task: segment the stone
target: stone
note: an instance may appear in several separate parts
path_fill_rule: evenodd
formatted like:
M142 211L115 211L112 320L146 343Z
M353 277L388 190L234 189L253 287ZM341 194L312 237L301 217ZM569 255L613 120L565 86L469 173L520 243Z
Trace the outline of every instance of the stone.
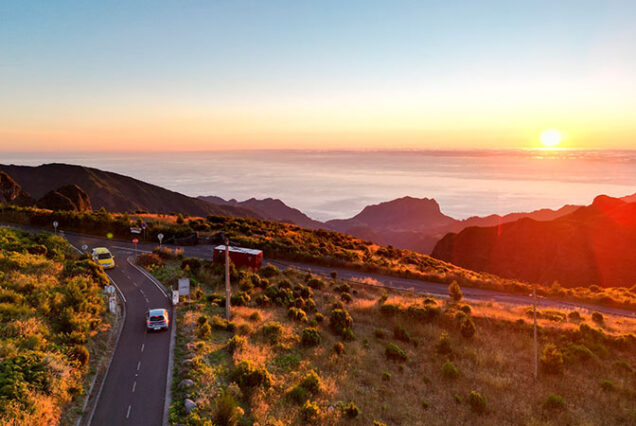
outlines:
M190 399L185 399L184 401L184 405L186 413L187 414L188 414L197 407L197 404L193 401Z
M178 385L178 387L182 389L192 387L194 384L193 380L189 379L183 379Z

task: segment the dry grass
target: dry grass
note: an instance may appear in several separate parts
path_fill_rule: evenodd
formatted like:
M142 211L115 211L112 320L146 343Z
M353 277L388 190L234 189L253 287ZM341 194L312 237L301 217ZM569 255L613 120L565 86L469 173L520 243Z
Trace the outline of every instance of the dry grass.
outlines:
M613 364L620 360L632 366L636 365L636 342L632 341L621 345L612 337L592 349L593 355L590 360L567 359L564 373L551 375L541 372L538 381L533 380L532 331L526 308L488 303L471 304L471 316L477 325L477 333L470 340L461 335L456 317L459 306L437 301L443 312L437 319L425 322L406 318L403 313L387 318L379 310L383 288L354 289L354 301L345 307L354 319L355 341L345 341L330 331L327 318L318 326L323 339L318 347L306 348L299 344L299 336L307 325L290 321L285 307L237 307L233 309L237 331L246 323L247 346L231 355L224 347L232 332L214 332L212 339L199 343L206 348L199 356L206 364L194 371L178 371L177 378L192 377L197 384L193 392L200 406L194 413L186 417L180 408L179 393L173 407L173 423L197 424L213 415L213 395L229 385L229 372L234 364L245 359L266 368L272 376L272 388L240 396L240 403L245 413L243 421L261 424L306 424L300 413L300 406L285 395L311 370L317 371L323 381L320 393L310 397L321 408L318 423L329 425L344 422L369 425L375 420L390 424L625 424L636 422L636 374L628 374ZM553 342L566 353L569 344L577 343L578 322L540 319L539 348ZM602 328L606 337L634 333L636 320L606 316ZM194 322L201 313L222 314L222 308L203 303L194 303L180 309L187 322ZM338 297L329 284L324 291L314 291L314 299L319 311L328 317L332 304ZM261 326L268 321L280 321L285 332L279 344L271 344L262 337ZM405 307L412 304L424 305L424 297L390 292L385 304L395 304ZM407 353L408 361L401 363L387 360L383 351L387 343L395 343ZM471 391L477 391L488 399L486 414L478 414L471 409L467 399ZM436 345L442 332L448 333L453 353L445 355L437 354ZM548 409L543 406L549 393L564 397L564 409ZM442 373L442 365L449 359L461 373L457 379L446 379ZM393 330L397 326L405 328L418 345L393 339ZM341 407L351 401L360 408L360 416L347 420ZM194 328L180 334L180 341L195 341ZM302 275L290 272L284 275L295 284L304 280ZM332 349L337 342L344 343L345 353L339 356ZM600 328L591 321L589 312L581 312L582 322ZM613 390L602 390L602 380L610 381ZM251 322L250 315L258 310L262 318ZM383 329L386 337L376 338L376 329ZM262 290L255 289L253 297Z

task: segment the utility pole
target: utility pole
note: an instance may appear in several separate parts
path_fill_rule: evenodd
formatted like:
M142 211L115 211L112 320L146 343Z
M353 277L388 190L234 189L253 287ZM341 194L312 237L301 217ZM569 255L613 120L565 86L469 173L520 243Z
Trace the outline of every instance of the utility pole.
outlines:
M538 375L538 356L537 333L537 326L536 303L536 284L533 288L533 305L534 327L534 378L536 382Z
M225 279L226 301L226 318L229 322L231 318L230 305L230 279L229 256L229 239L225 236Z

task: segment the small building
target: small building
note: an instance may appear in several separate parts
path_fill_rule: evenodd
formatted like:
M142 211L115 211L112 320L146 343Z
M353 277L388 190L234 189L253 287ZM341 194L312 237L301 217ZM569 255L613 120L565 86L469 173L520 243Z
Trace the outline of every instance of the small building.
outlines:
M253 269L259 269L261 266L263 258L262 250L252 249L240 247L229 246L229 258L236 267L247 267ZM224 264L225 260L225 255L226 245L219 245L214 247L213 256L213 264Z

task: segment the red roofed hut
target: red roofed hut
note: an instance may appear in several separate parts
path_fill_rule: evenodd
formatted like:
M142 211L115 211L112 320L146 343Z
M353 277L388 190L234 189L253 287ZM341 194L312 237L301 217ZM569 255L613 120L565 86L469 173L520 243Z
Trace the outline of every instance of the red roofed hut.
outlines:
M253 269L259 269L261 266L263 258L263 254L261 250L229 246L229 256L231 261L237 268L246 267ZM225 260L225 255L226 245L219 245L214 247L213 256L213 264L224 264Z

